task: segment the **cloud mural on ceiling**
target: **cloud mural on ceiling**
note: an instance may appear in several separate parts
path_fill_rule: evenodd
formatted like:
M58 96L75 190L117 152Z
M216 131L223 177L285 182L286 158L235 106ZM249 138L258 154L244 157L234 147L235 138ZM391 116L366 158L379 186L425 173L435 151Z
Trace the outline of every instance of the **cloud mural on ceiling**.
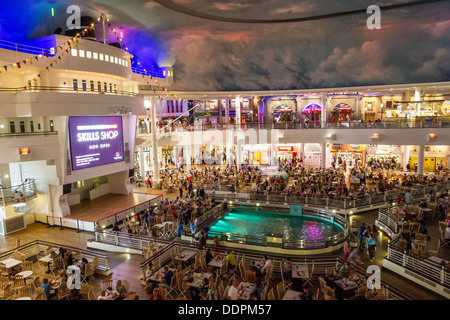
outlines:
M62 24L67 16L63 10L72 3L80 6L83 15L96 17L103 12L111 19L112 24L123 31L129 49L139 57L144 66L156 63L161 66L169 65L174 67L174 83L172 90L198 90L211 91L236 90L302 89L309 88L444 81L450 81L450 1L437 2L381 12L381 30L370 30L365 26L369 14L357 14L303 22L250 24L208 20L184 14L167 8L154 1L134 0L89 0L57 1L38 1L24 0L18 7L11 6L10 10L22 10L21 15L36 17L33 21L44 21L40 26L23 28L24 38L43 36L52 33L56 24ZM382 6L387 4L411 2L416 0L377 1L357 0L336 1L318 0L171 0L176 4L201 13L231 18L250 19L291 19L366 8L374 4ZM0 12L0 28L3 32L10 15ZM58 14L53 20L43 12L54 6ZM34 12L27 11L27 3L34 8Z

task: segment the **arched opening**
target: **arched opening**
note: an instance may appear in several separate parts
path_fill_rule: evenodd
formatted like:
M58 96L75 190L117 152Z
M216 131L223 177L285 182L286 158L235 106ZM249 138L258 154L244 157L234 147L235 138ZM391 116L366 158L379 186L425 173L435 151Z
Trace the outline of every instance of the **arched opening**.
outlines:
M351 121L352 109L348 104L344 103L338 103L334 108L332 112L332 122L340 122Z
M315 122L319 123L320 121L322 109L322 106L316 103L310 103L304 107L302 111L303 119L308 118L310 122Z
M284 104L276 107L273 112L273 121L276 123L281 123L290 122L293 120L294 112L288 105Z

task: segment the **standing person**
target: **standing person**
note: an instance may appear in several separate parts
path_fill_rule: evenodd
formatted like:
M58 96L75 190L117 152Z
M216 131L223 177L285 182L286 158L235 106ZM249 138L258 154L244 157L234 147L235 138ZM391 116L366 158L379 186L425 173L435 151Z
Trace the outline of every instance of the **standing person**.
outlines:
M374 234L374 233L371 232L368 241L368 248L370 260L371 262L374 258L374 256L376 245L377 239Z
M407 205L411 204L412 200L412 196L410 190L408 190L405 194L405 202Z
M190 227L192 238L192 242L196 241L195 240L195 237L197 225L197 220L193 221L192 219L190 223Z
M359 231L360 235L360 243L359 248L362 249L365 247L365 238L364 233L366 229L366 224L363 222L361 226Z
M180 199L182 198L183 194L183 185L181 181L180 181L178 186L179 188L179 195Z
M349 241L346 241L346 242L344 246L344 252L345 260L348 260L349 256L351 252L351 246Z
M238 286L240 282L239 279L235 278L233 282L232 287L231 285L227 294L228 301L229 300L238 300L239 294Z

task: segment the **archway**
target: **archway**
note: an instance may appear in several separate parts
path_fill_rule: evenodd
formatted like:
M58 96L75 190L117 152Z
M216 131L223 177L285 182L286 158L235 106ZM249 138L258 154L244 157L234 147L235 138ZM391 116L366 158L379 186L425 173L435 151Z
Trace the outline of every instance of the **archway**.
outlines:
M287 122L291 122L293 119L294 112L293 111L288 105L284 104L276 107L273 112L273 121L277 123Z
M351 121L352 109L348 104L344 103L338 103L334 108L332 113L333 115L333 122L340 121L338 122L347 121Z
M320 104L314 103L310 103L303 108L302 112L303 118L308 117L311 122L320 122L321 114L322 110L322 106Z

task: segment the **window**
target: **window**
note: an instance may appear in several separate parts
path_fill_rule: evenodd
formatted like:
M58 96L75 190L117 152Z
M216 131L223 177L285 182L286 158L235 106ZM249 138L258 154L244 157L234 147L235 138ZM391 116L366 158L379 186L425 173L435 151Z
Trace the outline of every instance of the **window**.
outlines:
M114 63L114 57L112 56L110 56L110 62L113 63Z
M73 88L74 90L78 90L78 83L77 79L73 79Z
M109 83L110 92L112 92L112 85L113 84Z
M23 133L25 132L25 122L24 121L20 121L20 132Z
M108 62L109 60L109 55L105 55L105 61ZM102 59L101 58L101 60L102 60Z
M118 85L114 84L114 92L117 93L117 86Z
M30 131L33 132L34 132L34 122L32 121L30 121Z
M99 59L103 61L104 60L104 56L101 52L99 55Z
M116 56L114 59L116 64L118 64L118 58Z
M14 121L10 121L10 133L15 133L15 123Z
M92 58L92 53L90 51L86 51L86 57L90 59Z
M53 120L50 120L50 131L53 132L54 132L54 125Z
M77 56L77 49L71 49L71 55L73 56Z
M107 92L107 84L108 83L104 82L104 92Z
M41 130L41 125L42 124L38 123L38 130Z
M82 80L82 90L85 91L87 90L87 84L86 80Z
M83 180L81 181L79 181L72 183L72 187L73 189L77 189L81 188L85 186L85 181Z
M98 54L99 53L95 52L93 54L93 59L98 59Z
M102 91L101 86L101 82L99 81L98 80L97 85L98 91L101 92Z
M94 81L91 80L90 83L90 90L93 92L95 89L94 85Z
M128 61L125 61L125 66L128 67Z
M85 57L85 51L83 50L79 50L79 56L83 58Z

